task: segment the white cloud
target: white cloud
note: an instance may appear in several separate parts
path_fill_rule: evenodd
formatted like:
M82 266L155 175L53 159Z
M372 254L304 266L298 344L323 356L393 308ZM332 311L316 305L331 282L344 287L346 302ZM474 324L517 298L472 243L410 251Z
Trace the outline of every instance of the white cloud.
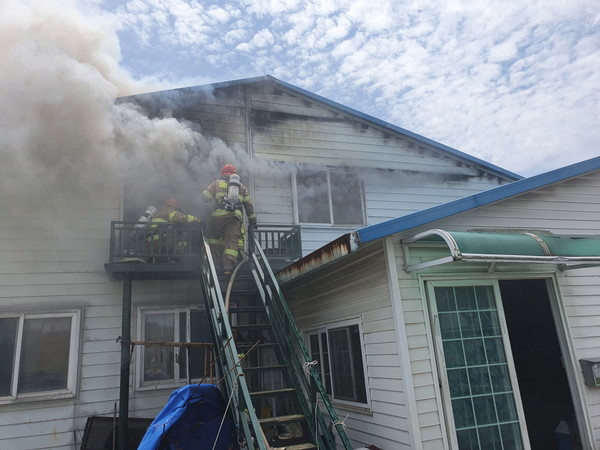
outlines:
M502 2L454 0L380 0L225 0L218 3L201 0L111 0L114 19L120 21L124 65L141 76L179 85L185 80L220 81L269 73L289 82L519 173L530 174L599 154L600 81L597 68L600 64L600 32L597 0L535 0L531 2L508 0Z

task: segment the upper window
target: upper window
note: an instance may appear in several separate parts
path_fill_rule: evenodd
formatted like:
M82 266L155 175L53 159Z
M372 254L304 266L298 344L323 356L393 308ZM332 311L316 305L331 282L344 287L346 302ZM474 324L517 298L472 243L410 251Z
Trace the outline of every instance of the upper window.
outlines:
M0 401L4 402L22 398L32 397L36 398L51 394L54 398L75 395L78 348L79 313L75 312L68 313L35 315L24 314L0 317L0 354L4 356L0 369Z
M300 223L306 223L340 225L364 225L363 191L361 182L356 175L350 172L331 169L324 170L303 170L296 175L298 219Z
M364 369L362 344L358 324L354 323L345 326L333 325L308 333L311 357L318 362L318 368L327 392L333 399L364 404L368 403Z
M204 343L208 344L213 343L207 316L203 310L185 308L172 310L142 310L140 316L141 340L156 343L156 345L147 345L140 348L140 369L138 375L141 387L162 385L171 386L205 378L210 367L210 360L212 353L210 346L179 347L159 344L179 342Z

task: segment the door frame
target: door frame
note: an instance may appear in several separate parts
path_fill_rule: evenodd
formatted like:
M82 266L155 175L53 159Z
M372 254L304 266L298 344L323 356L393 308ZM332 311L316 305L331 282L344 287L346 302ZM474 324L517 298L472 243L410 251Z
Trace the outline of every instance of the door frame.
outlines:
M445 428L447 440L451 449L457 448L456 434L453 430L454 423L452 414L448 415L446 410L450 405L443 393L444 382L447 387L447 380L445 370L441 370L436 349L440 343L435 344L437 323L433 320L432 309L432 300L429 283L448 286L483 285L495 284L498 290L498 282L502 280L515 280L540 279L545 281L549 301L560 349L564 364L578 427L579 435L583 449L592 449L595 445L592 422L587 405L586 397L573 341L568 322L568 317L561 293L559 280L556 272L541 271L524 273L522 267L519 272L489 273L474 273L418 274L419 284L422 293L422 303L427 321L426 325L431 337L429 343L434 381L443 397L442 401L437 403L441 406L441 425ZM502 325L506 329L502 305ZM522 410L521 400L519 394L519 406ZM495 301L501 298L499 291ZM509 365L514 372L514 365ZM512 360L512 351L510 356Z

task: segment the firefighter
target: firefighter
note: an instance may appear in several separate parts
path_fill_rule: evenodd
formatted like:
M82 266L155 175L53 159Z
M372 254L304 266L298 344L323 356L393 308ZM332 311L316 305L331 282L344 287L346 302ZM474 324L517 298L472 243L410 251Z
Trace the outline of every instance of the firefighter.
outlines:
M188 237L181 233L154 232L147 240L151 242L153 253L164 256L184 253L189 244ZM194 216L183 213L176 198L171 197L166 199L162 208L152 220L150 228L158 229L158 224L176 224L201 223L200 219Z
M207 232L208 242L211 247L211 252L217 266L222 266L224 275L230 275L237 264L239 252L238 244L242 234L243 218L243 210L245 210L250 227L255 227L257 220L253 205L247 188L241 183L235 167L231 164L225 164L221 171L221 177L210 184L202 194L203 200L214 204L214 209L209 223Z

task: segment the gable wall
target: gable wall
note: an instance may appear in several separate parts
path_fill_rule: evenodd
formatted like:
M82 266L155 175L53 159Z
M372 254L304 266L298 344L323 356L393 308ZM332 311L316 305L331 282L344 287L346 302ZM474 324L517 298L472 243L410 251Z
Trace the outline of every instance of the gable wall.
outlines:
M477 168L451 158L428 146L366 124L355 117L347 116L305 99L283 92L275 92L266 86L253 89L251 104L252 153L257 160L286 162L292 174L299 163L320 167L332 166L353 168L363 180L367 222L370 225L495 187L507 181L485 174ZM278 177L270 176L254 180L254 193L259 221L263 223L294 224L294 199L292 193L292 177L286 173ZM305 255L355 228L356 227L302 226L302 238Z
M474 165L457 160L432 147L388 131L378 129L353 116L346 114L264 83L259 85L230 87L216 90L212 93L182 90L180 99L172 104L185 104L175 114L200 124L203 134L220 138L231 148L239 148L249 153L258 162L253 169L259 173L244 181L250 187L260 224L290 225L295 224L293 185L293 175L302 163L319 167L348 167L358 172L363 182L367 226L495 187L508 181L483 172ZM303 250L305 255L355 228L351 227L302 225ZM267 169L274 163L278 164L277 170Z

